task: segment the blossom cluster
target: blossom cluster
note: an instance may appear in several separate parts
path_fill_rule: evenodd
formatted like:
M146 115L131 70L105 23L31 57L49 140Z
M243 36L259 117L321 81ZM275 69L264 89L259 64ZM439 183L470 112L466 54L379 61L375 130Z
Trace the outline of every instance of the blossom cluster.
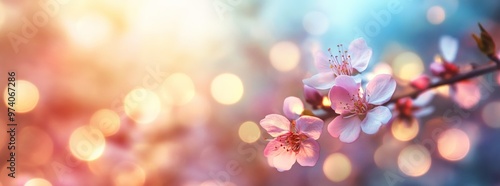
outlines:
M361 37L360 38L353 41L349 46L348 50L343 50L343 45L338 45L338 54L334 55L329 48L328 54L318 52L315 56L315 65L319 73L309 78L302 80L306 88L306 100L311 101L323 98L318 91L328 90L328 97L331 102L331 108L337 115L327 126L327 130L332 137L338 138L343 142L349 143L355 141L359 136L361 131L367 134L373 134L377 132L381 125L387 124L392 117L391 111L384 104L390 100L396 88L396 83L392 76L387 74L378 75L368 82L365 88L362 87L362 78L361 73L367 68L372 54L372 50ZM284 102L283 112L285 116L274 114L268 115L260 121L261 125L274 139L269 142L264 151L264 155L268 158L268 164L280 171L289 170L296 161L303 166L315 166L319 156L319 145L317 141L323 130L324 121L317 117L304 114L304 106L300 99L295 97L287 97ZM310 86L317 90L311 90Z
M361 131L366 134L376 134L382 126L394 121L410 124L417 117L433 113L433 107L425 107L435 94L428 89L443 85L450 85L450 94L455 102L463 108L469 108L477 104L478 100L462 99L465 95L479 94L473 78L485 73L481 71L471 71L460 77L458 76L466 70L453 63L458 52L458 40L450 36L442 36L439 41L439 45L442 55L429 65L432 76L422 75L408 83L417 91L411 94L400 97L393 97L397 84L395 79L389 74L378 74L371 78L364 77L362 73L367 69L373 51L361 37L351 42L346 51L343 45L337 45L338 51L335 53L328 49L328 53L316 52L314 63L318 73L303 80L305 101L311 105L313 109L332 111L334 117L325 127L332 138L337 138L342 142L351 143L359 138ZM273 137L265 148L264 153L268 160L268 164L280 171L289 170L296 161L303 166L314 166L318 160L320 148L317 141L321 135L325 121L315 115L312 111L305 109L301 100L296 97L289 97L284 100L283 110L284 116L277 114L270 114L260 121L260 125ZM479 49L498 65L492 70L500 69L500 60L491 52L495 50L495 45L488 33L479 25L481 29L481 37L473 35L478 45Z

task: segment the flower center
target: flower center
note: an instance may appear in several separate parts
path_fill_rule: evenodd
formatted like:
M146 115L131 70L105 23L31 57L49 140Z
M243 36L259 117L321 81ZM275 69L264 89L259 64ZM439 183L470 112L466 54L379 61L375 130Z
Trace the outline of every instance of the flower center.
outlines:
M307 136L303 134L298 134L293 132L289 132L289 133L279 136L278 139L281 143L279 147L276 146L275 149L282 148L288 152L292 151L297 153L299 152L301 143L306 139L307 139Z
M335 56L331 53L331 49L329 47L328 52L330 53L330 57L329 61L331 70L334 72L335 76L343 75L347 75L351 76L353 73L353 68L352 68L350 55L349 55L347 50L343 50L343 45L342 44L338 45L337 44L338 50L338 55L335 55Z

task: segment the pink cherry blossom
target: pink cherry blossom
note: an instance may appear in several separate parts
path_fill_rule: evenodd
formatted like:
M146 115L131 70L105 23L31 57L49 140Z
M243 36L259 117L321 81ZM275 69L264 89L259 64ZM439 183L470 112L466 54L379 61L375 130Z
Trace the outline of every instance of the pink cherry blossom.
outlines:
M303 83L311 87L322 90L330 89L335 83L335 78L341 75L353 76L364 71L367 67L372 54L372 49L368 47L364 39L358 38L351 42L348 50L344 51L342 45L338 45L339 49L338 51L338 55L334 56L329 49L329 55L324 54L323 52L319 52L315 54L315 65L319 73L309 78L303 80Z
M361 130L368 134L373 134L377 132L381 125L388 123L392 116L390 110L385 106L380 106L389 101L395 91L396 83L392 76L385 74L381 74L376 76L367 84L366 91L362 91L360 83L357 83L353 77L342 75L336 78L336 83L329 92L329 96L332 104L331 107L339 116L332 120L328 126L328 132L334 137L338 137L343 142L350 143L357 139Z
M281 115L275 114L270 114L260 121L260 124L274 139L269 142L264 150L264 154L268 159L268 163L279 171L285 171L290 169L296 161L303 166L314 166L319 158L319 145L316 140L320 137L324 123L321 119L311 116L298 116L294 114L286 114L286 115L296 119L289 119ZM294 113L294 108L299 105L295 97L290 97L285 100L284 109L285 113Z

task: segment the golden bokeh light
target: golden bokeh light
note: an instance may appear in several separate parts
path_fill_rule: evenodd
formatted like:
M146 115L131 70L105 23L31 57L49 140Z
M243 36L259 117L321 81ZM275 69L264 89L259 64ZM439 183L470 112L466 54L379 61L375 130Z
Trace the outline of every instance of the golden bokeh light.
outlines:
M444 86L440 86L434 89L433 91L437 92L440 95L447 98L448 96L449 98L450 92L450 86L448 85L442 85Z
M161 108L160 100L158 96L153 92L149 90L141 88L139 88L131 91L125 96L124 101L124 109L126 114L132 119L138 123L143 124L149 123L155 120L160 112Z
M193 82L189 76L185 74L181 73L174 73L165 80L160 88L160 95L166 99L167 103L174 105L183 105L187 103L194 97L195 93L195 87Z
M330 107L331 105L331 101L328 96L324 96L322 100L322 105L325 107Z
M16 112L19 113L23 113L28 112L35 108L38 103L39 99L39 93L38 89L35 85L28 81L24 80L17 80L15 86L15 102L14 107ZM8 91L8 87L6 87L4 91L4 101L7 106L8 104L8 97L9 99Z
M428 9L427 14L427 20L432 24L436 25L440 24L445 20L446 16L445 10L440 6L432 6L432 7Z
M261 134L261 132L257 124L253 122L249 121L247 121L240 125L239 130L239 136L241 140L247 143L252 143L256 141L260 138Z
M420 145L411 145L404 148L400 153L398 157L398 166L401 171L406 175L414 177L418 177L424 175L430 169L431 163L431 159L430 154L424 146Z
M289 71L295 68L298 64L300 60L300 51L296 44L293 43L288 41L283 41L275 44L271 49L269 55L270 61L272 66L279 71L286 72L284 71Z
M496 101L488 103L483 107L481 114L483 120L486 125L493 128L500 128L500 114L498 114L498 112L500 109L500 101Z
M70 137L69 142L69 147L73 156L81 160L87 161L91 161L96 159L100 157L103 153L106 145L106 141L104 136L99 129L86 125L87 126L82 126L73 131Z
M452 128L441 133L438 139L437 143L439 154L444 158L451 161L457 161L462 159L466 156L469 151L470 147L470 141L468 135L460 129Z
M323 171L326 177L330 180L334 182L340 182L344 180L350 175L352 170L352 166L350 161L348 157L341 153L333 153L327 157L323 165Z
M96 111L91 117L90 122L90 126L91 126L98 129L102 132L104 136L110 136L114 134L119 131L120 125L120 118L117 113L111 110L107 109L103 109Z
M107 40L111 37L113 31L112 24L108 18L102 15L95 13L90 13L86 15L73 16L73 18L68 18L65 20L63 20L65 28L67 32L70 39L76 44L82 47L87 48L91 48L96 47L103 44Z
M218 102L222 104L229 105L233 104L237 102L242 98L244 91L244 87L242 82L239 77L233 74L228 73L224 73L219 75L214 78L211 84L211 92L214 99Z
M29 180L23 185L26 186L52 186L52 184L48 181L42 178L34 178Z
M18 134L19 136L17 150L19 151L18 155L23 161L26 165L35 166L39 166L48 163L51 158L53 154L54 148L54 143L49 134L40 128L33 126L28 126L21 129Z
M391 131L395 139L397 139L401 141L408 141L414 138L415 138L419 131L419 124L417 119L416 118L412 118L408 121L399 118L395 118L393 122L391 127Z
M420 57L416 54L412 52L403 52L396 56L392 62L393 66L393 70L395 75L404 80L409 81L414 79L423 73L424 69L424 66L422 61Z
M388 64L384 62L379 62L374 68L372 72L368 72L366 75L366 77L368 80L372 80L376 75L381 74L388 74L392 75L393 74L392 69L392 67Z
M114 177L113 181L115 185L124 186L141 186L144 184L146 177L146 173L143 168L133 163L128 162L126 163L121 163L117 165L114 169Z

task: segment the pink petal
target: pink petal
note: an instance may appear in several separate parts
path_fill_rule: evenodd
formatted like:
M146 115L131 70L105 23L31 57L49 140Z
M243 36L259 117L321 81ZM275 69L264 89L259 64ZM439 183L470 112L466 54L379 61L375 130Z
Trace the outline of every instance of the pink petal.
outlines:
M358 95L360 86L360 80L358 83L357 81L354 77L345 75L339 75L335 80L335 86L339 86L345 88L343 89L347 90L350 95Z
M302 116L296 120L296 124L297 132L300 133L307 135L310 138L317 140L320 136L321 135L324 123L323 120L320 119L316 117L310 116Z
M329 53L328 55L322 52L323 51L319 51L315 53L314 58L314 64L317 70L321 73L326 72L330 72L332 71L330 67L331 63L330 62Z
M365 118L361 123L361 127L362 131L368 134L373 134L377 132L382 124L387 124L392 117L391 111L386 107L384 106L378 106L374 108L370 110L369 110Z
M276 137L288 133L290 130L290 121L286 118L283 116L276 114L270 114L260 121L260 124L271 136Z
M443 64L442 63L434 62L430 65L430 69L433 75L438 76L439 76L446 71L446 70Z
M333 86L329 93L329 97L331 102L331 108L338 114L347 114L351 113L350 108L353 108L353 101L351 100L351 96L347 90L342 87L338 86Z
M450 36L445 35L441 37L439 43L441 52L442 52L444 58L447 62L451 62L454 61L455 58L458 50L458 40Z
M354 116L347 118L341 115L342 116L338 116L333 120L332 120L328 126L328 131L332 137L339 137L340 141L348 143L350 143L354 141L359 137L361 120L356 116Z
M335 83L335 76L333 72L334 71L331 71L327 72L319 73L309 78L305 79L303 79L303 82L304 84L317 89L322 90L330 89Z
M277 139L273 139L267 144L264 150L264 156L267 157L273 157L278 155L285 150L283 147L284 144Z
M314 166L318 160L319 158L319 152L320 148L318 142L313 139L309 138L309 139L304 140L301 145L300 150L297 155L297 161L300 165L305 166Z
M367 67L370 59L372 55L372 48L368 47L364 39L362 38L358 38L351 42L348 51L350 53L351 57L351 65L359 72L360 72L364 71Z
M301 115L304 110L304 106L302 102L299 98L291 96L284 99L283 111L285 115L288 119L293 120L297 119Z
M279 172L290 170L296 160L296 153L290 150L291 151L284 151L278 155L274 157L273 161L273 165Z
M384 74L380 74L376 76L367 84L366 92L367 98L367 102L371 104L378 105L384 104L385 103L390 100L396 88L396 83L394 79L393 79L391 75Z

